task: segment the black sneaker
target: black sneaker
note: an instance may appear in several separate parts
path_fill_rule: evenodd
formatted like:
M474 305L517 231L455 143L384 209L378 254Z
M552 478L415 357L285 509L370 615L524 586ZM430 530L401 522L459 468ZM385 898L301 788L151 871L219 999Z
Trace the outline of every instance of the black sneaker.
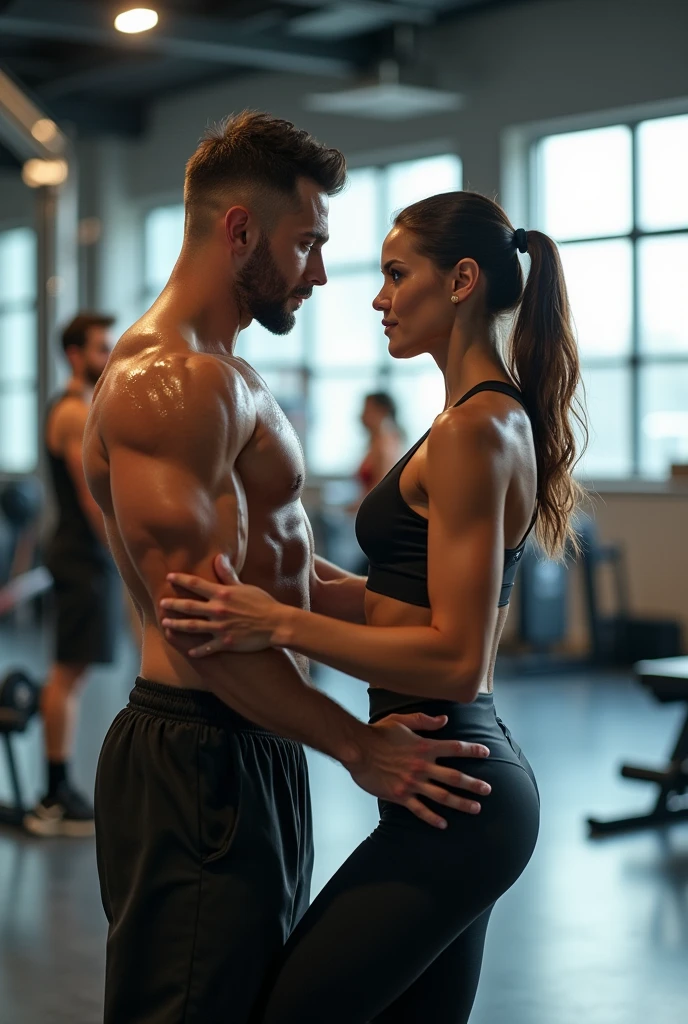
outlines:
M25 815L23 823L25 828L34 835L50 837L54 836L87 837L95 833L93 808L84 797L66 783L62 783L53 797L46 796L34 809Z

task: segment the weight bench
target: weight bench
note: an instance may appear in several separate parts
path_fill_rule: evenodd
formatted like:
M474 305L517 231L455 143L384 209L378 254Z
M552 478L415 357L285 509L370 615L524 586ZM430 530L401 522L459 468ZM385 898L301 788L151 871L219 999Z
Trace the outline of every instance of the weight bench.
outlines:
M0 824L21 826L27 809L24 804L12 741L14 734L24 732L29 722L38 709L38 687L24 672L15 670L0 679L0 733L5 751L12 793L12 803L5 805L0 804ZM45 593L52 588L53 581L51 575L45 568L40 567L15 578L0 589L0 617L14 610L21 604Z
M688 821L688 799L686 795L688 788L688 656L646 660L635 664L635 670L640 682L649 689L657 700L663 703L682 701L686 703L686 714L668 762L662 771L624 764L621 768L621 775L626 778L650 782L660 787L655 804L650 813L607 821L591 818L587 819L591 837L666 825L676 821Z

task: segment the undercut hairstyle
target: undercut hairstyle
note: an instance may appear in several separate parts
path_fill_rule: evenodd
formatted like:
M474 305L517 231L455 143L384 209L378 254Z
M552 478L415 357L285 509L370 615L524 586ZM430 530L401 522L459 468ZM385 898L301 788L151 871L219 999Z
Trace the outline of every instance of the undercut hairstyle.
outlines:
M202 237L209 229L215 216L232 201L249 203L267 231L283 212L298 209L298 179L305 178L314 181L329 197L338 194L346 183L346 160L339 150L327 147L304 130L298 129L290 122L265 113L247 110L209 126L186 166L184 194L186 216L185 231L192 238Z
M572 518L585 493L571 474L586 445L588 436L585 409L582 401L579 357L563 270L557 246L551 238L538 230L524 231L531 266L525 283L518 254L516 233L504 210L495 202L477 193L457 191L426 198L400 211L394 223L411 233L415 250L432 261L441 272L447 272L464 257L474 259L487 279L486 311L491 321L503 314L514 313L514 320L505 355L509 372L522 393L532 422L538 474L538 486L536 535L545 552L553 558L564 556L568 545L577 550L579 546Z
M115 323L115 317L105 314L90 312L81 312L63 328L61 340L63 349L65 353L70 347L84 348L87 342L89 329L94 327L109 328Z

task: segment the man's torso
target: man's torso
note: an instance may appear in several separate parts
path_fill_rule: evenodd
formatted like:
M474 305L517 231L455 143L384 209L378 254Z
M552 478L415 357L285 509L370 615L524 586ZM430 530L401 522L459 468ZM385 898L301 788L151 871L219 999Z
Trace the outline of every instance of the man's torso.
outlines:
M308 608L312 551L311 532L301 501L305 472L303 453L296 433L257 373L240 358L217 356L240 374L253 399L256 414L255 429L232 466L229 462L208 497L212 503L221 548L216 553L229 553L243 583L259 586L283 603ZM123 542L112 501L108 445L113 442L119 420L127 415L128 394L127 379L131 374L145 372L147 365L163 363L167 354L165 343L147 347L132 342L125 336L115 349L96 392L84 442L84 464L89 485L104 514L112 554L124 581L142 612L144 627L143 675L174 685L203 687L203 682L190 664L168 656L170 649L160 633L153 603ZM179 355L179 338L175 338L171 348ZM253 654L259 672L262 656ZM217 445L225 445L228 439L218 436Z

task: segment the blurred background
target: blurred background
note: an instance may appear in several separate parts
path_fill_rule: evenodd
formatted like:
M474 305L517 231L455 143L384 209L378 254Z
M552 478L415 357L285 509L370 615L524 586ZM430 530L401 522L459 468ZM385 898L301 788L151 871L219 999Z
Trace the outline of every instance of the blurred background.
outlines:
M502 944L476 1022L577 1022L584 1013L592 1024L677 1024L688 1017L684 964L688 940L688 847L649 846L645 835L607 855L583 840L585 812L636 808L645 790L615 779L618 757L640 750L656 763L668 751L688 700L688 666L665 703L639 684L630 666L640 659L683 656L688 624L688 8L684 0L228 0L146 0L158 23L114 23L128 5L104 0L0 0L0 489L38 486L43 495L28 510L0 515L0 585L41 563L41 539L52 517L42 436L45 404L66 377L58 330L80 309L104 310L116 317L115 335L128 327L158 295L175 263L183 232L183 167L207 123L249 106L288 118L346 153L350 187L331 202L326 285L303 306L291 335L275 338L255 324L240 336L238 352L260 371L301 437L308 468L306 499L321 553L351 568L360 562L351 524L368 440L361 418L365 395L385 391L396 403L398 424L410 446L443 406L442 378L429 358L394 363L370 303L380 287L379 251L395 210L430 194L465 187L499 199L515 225L544 230L560 244L580 346L591 431L589 449L577 472L591 498L580 524L584 556L563 566L546 562L531 548L518 582L500 659L505 704L524 749L547 771L543 796L552 798L551 841L511 910L509 934L517 946L524 938L514 921L534 905L545 915L516 972L534 986L507 1015L511 946ZM339 816L332 813L331 787L346 787L334 767L316 760L315 799L321 813L319 885L375 819L362 794L341 798ZM137 666L133 644L123 635L121 660L111 669L96 670L83 713L91 726L79 741L78 778L90 787L101 736L122 703ZM50 658L50 596L9 609L0 625L0 664L28 666L39 678ZM9 891L23 869L46 906L67 856L59 847L54 864L14 838L0 849L0 879ZM38 793L37 720L15 746L28 800ZM12 1023L57 1019L15 980ZM319 681L363 716L363 689L324 672ZM102 932L92 867L85 866L93 914L79 941L98 950ZM569 722L571 747L558 755L543 742L538 722ZM67 1021L97 1020L100 955L91 949L94 988ZM0 968L28 980L37 962L14 953ZM43 926L17 903L15 926L38 941ZM64 973L44 936L46 977ZM571 929L565 952L550 952L564 920ZM607 895L625 938L613 944ZM634 885L648 905L630 913ZM589 889L582 904L578 885L585 874ZM88 845L76 857L92 865Z

